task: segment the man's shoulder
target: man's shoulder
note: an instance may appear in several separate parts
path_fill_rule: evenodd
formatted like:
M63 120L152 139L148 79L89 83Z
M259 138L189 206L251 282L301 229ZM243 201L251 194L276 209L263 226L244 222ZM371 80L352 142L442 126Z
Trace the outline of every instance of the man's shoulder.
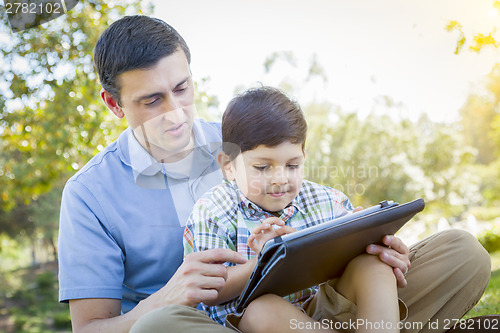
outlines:
M196 118L205 134L206 135L210 135L211 137L218 138L220 139L222 135L221 123L220 122L208 121L205 120L200 118Z
M123 164L119 155L119 144L118 139L106 147L101 151L95 155L79 170L68 180L68 184L75 181L85 183L90 181L95 180L100 177L106 177L108 172L113 172L112 170L120 167L121 164ZM102 172L107 169L109 171Z

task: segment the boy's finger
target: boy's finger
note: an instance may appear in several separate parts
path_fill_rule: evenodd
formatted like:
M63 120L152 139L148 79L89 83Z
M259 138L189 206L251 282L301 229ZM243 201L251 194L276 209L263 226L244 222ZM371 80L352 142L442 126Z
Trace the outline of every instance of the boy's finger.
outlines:
M297 231L297 230L289 226L283 226L279 228L275 230L274 230L278 236L282 236L283 235L292 233Z
M269 217L271 218L267 218L261 223L265 224L272 225L284 225L284 221L276 217Z
M361 206L356 207L353 211L353 213L363 210L363 207Z
M253 234L258 234L265 230L272 228L271 224L263 223L262 223L253 228L251 232Z

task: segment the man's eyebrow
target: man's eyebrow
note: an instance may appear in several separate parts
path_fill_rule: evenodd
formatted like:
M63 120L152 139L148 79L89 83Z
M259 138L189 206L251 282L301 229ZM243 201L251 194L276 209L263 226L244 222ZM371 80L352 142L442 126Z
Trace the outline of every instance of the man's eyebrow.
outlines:
M191 77L191 75L188 76L180 82L174 87L174 90L180 86L181 86L187 82L188 82L188 81Z
M151 94L140 96L133 101L136 103L138 103L144 100L150 99L154 97L164 97L165 95L164 93L160 92L156 92Z

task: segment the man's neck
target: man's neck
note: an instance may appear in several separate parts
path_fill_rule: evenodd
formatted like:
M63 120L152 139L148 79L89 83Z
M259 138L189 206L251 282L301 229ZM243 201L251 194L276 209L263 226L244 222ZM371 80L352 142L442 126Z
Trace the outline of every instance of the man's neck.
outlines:
M182 148L177 151L168 151L159 146L152 143L143 139L137 137L134 132L135 137L139 143L157 162L164 163L173 163L179 161L183 159L191 153L194 149L195 143L194 133L192 133L188 145Z

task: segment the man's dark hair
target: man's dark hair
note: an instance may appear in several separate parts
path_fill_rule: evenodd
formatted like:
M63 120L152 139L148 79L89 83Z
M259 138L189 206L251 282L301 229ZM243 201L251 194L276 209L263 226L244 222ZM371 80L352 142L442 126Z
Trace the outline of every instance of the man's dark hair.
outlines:
M185 53L188 63L190 63L191 58L189 49L185 41L175 29L160 19L140 15L124 17L110 25L101 35L94 50L94 64L99 76L102 87L107 91L120 103L120 88L117 76L127 71L137 69L145 69L155 65L161 58L171 55L179 48Z
M299 104L291 99L279 89L265 86L248 90L232 99L224 112L222 120L223 150L233 160L238 154L255 148L260 145L271 147L276 146L286 141L296 144L301 144L304 151L307 129L307 124Z

